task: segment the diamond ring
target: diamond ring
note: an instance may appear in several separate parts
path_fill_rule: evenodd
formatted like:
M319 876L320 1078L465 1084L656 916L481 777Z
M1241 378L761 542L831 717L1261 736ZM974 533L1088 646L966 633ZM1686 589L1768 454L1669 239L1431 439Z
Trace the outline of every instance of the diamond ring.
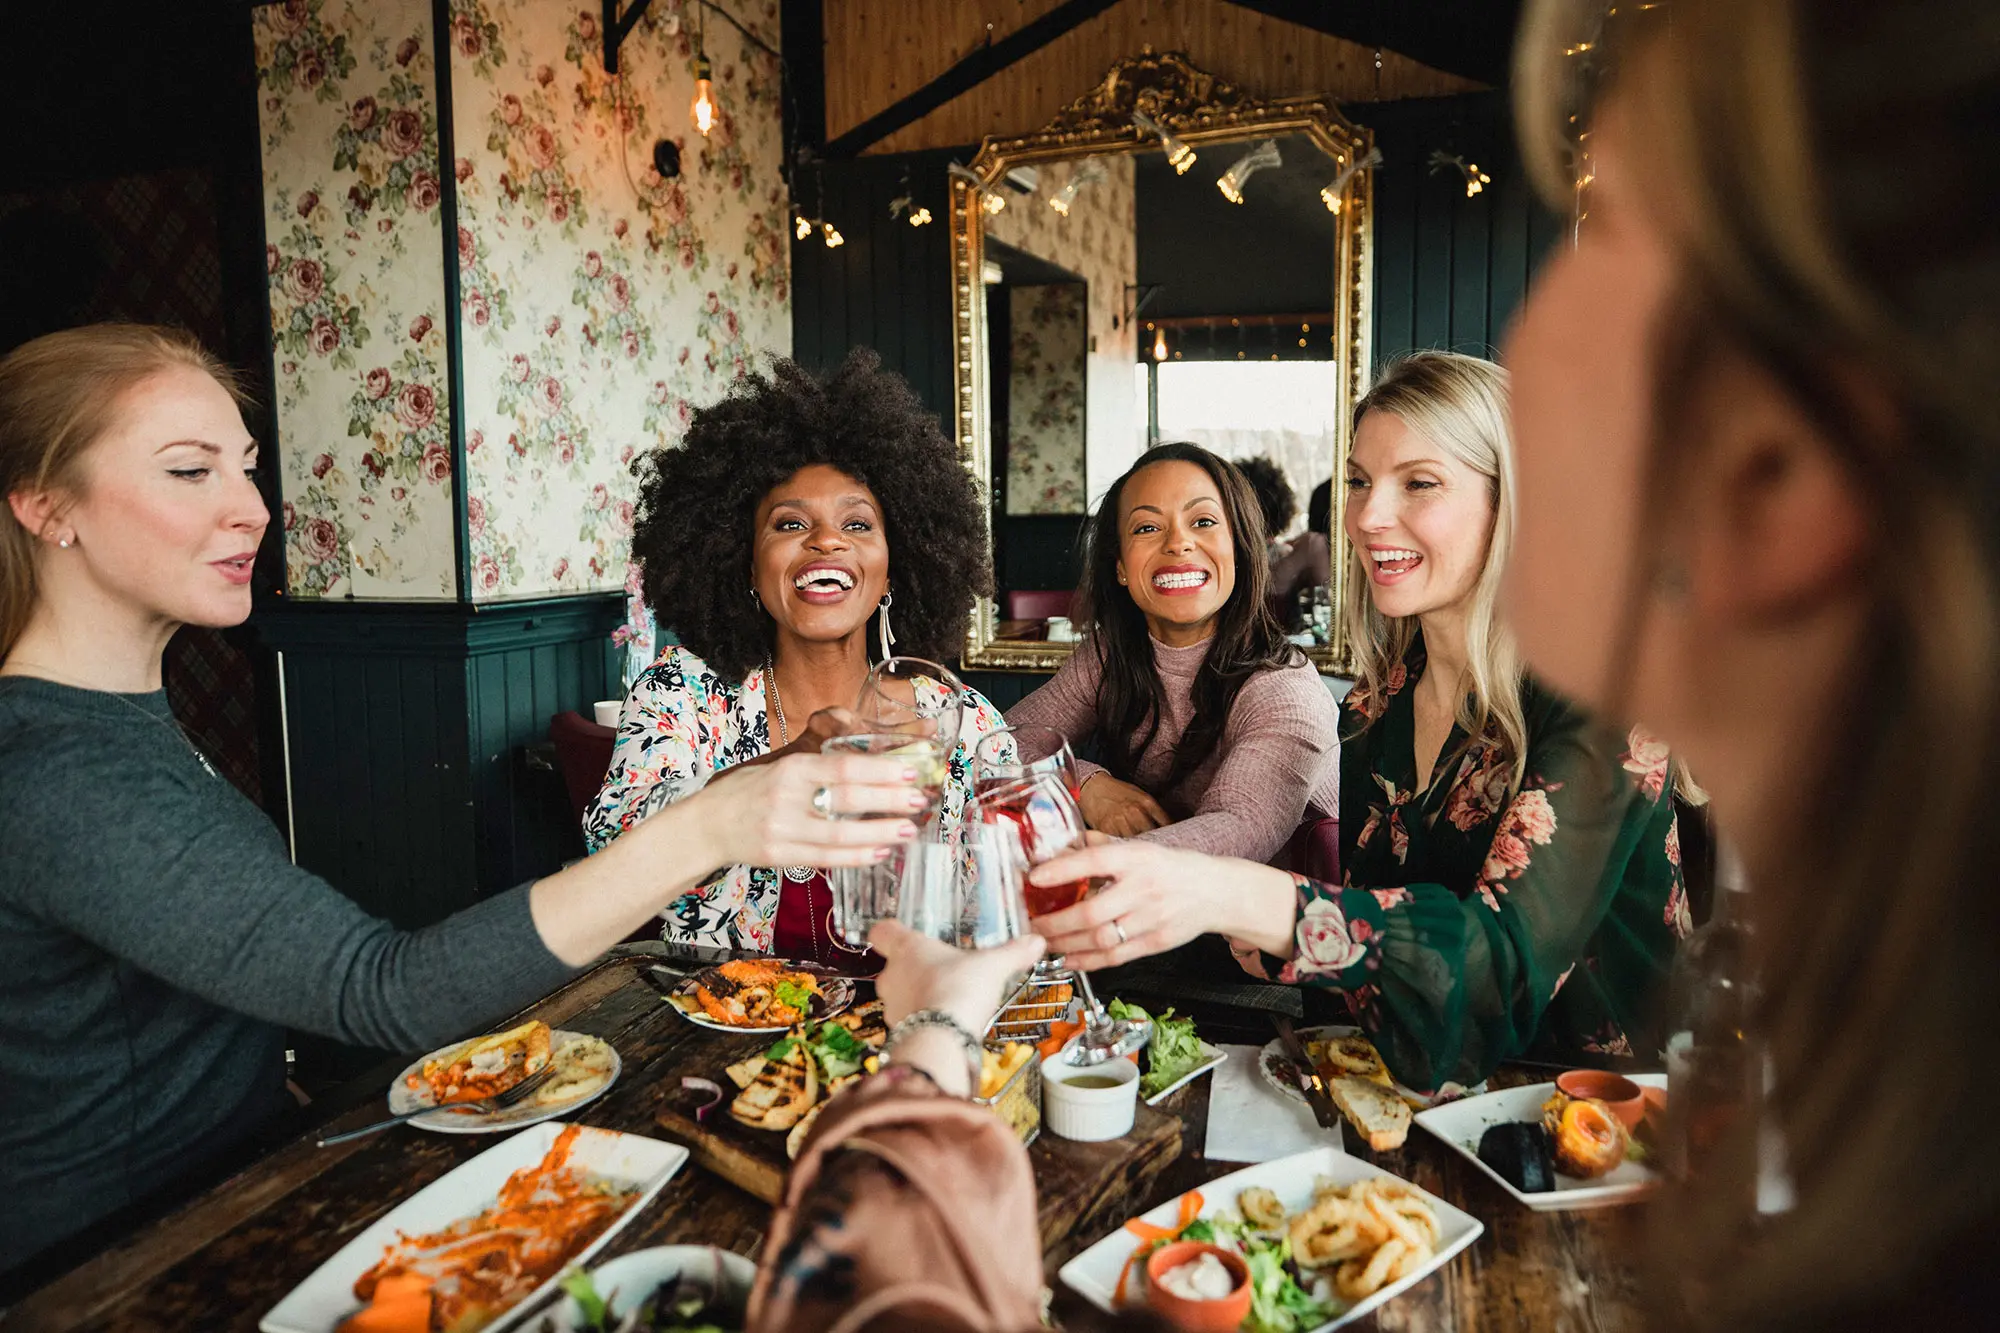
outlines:
M810 803L813 810L820 818L832 818L832 798L831 789L826 786L820 786L815 790Z

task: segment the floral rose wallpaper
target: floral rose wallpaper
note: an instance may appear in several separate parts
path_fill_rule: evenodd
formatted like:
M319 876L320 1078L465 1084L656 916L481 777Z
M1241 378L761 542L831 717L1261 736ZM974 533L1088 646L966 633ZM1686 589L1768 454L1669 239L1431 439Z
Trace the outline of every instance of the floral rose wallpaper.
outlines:
M298 0L258 11L275 334L278 339L290 574L295 596L343 595L353 541L356 595L509 598L624 588L637 453L678 437L693 404L713 400L759 355L790 350L789 278L777 62L720 22L705 26L722 119L706 140L690 127L695 25L682 0L656 0L620 49L621 80L603 73L599 6L590 0L451 0L446 50L433 54L431 6L411 0ZM455 190L463 400L448 403L440 191ZM471 587L456 589L449 417L462 414ZM745 0L731 9L767 43L778 44L777 0ZM663 136L681 147L681 175L663 181L652 167L652 143ZM455 161L439 180L437 115L448 116ZM435 58L451 61L452 105L437 107Z
M1082 283L1046 283L1010 287L1006 513L1011 514L1075 514L1085 512L1085 385L1087 340L1086 285Z
M252 20L259 70L267 249L288 586L294 596L452 597L458 592L445 338L440 169L431 8L424 0L291 0L254 9Z
M1083 513L1138 454L1144 425L1135 411L1132 368L1138 351L1135 331L1124 317L1127 287L1136 281L1135 174L1133 158L1123 154L1094 159L1107 175L1082 187L1065 218L1046 203L1084 166L1080 160L1043 165L1035 196L1008 195L1009 207L985 221L986 235L1078 274L1088 284L1087 405L1082 456L1063 462L1044 453L1035 463L1037 470L1082 474L1082 499L1064 487L1056 495L1016 495L1010 473L1008 514Z
M694 16L675 0L657 0L620 49L621 79L603 73L600 6L590 0L451 0L451 34L473 598L622 588L635 494L629 464L637 453L678 436L693 404L714 400L757 355L790 348L789 280L777 62L720 21L705 27L723 117L707 140L693 131L686 108L693 95ZM732 11L773 47L779 38L776 0L733 4ZM681 176L663 181L653 169L651 146L661 136L678 142Z

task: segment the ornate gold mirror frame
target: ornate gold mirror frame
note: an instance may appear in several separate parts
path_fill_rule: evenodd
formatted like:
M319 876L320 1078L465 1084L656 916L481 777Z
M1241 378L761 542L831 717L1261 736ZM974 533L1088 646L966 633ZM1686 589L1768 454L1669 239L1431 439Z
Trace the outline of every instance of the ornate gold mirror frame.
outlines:
M980 195L1017 166L1102 155L1137 153L1158 147L1159 140L1132 123L1136 110L1193 147L1295 133L1306 135L1334 161L1346 181L1339 212L1328 215L1336 236L1333 341L1342 353L1329 367L1337 380L1332 480L1331 643L1305 649L1323 673L1349 674L1352 657L1342 615L1347 569L1338 525L1345 498L1345 467L1353 406L1367 386L1372 318L1372 169L1347 170L1367 158L1373 146L1371 131L1354 125L1329 100L1313 97L1261 100L1191 65L1180 53L1147 51L1115 64L1096 87L1061 111L1044 129L1020 138L987 138L968 169L975 181L955 176L950 183L955 427L960 455L983 489L990 485L994 455L988 417L990 387L984 282L984 215ZM981 598L971 623L962 661L971 668L1029 671L1053 671L1067 659L1073 644L998 639L998 609L993 598ZM989 539L994 506L987 504Z

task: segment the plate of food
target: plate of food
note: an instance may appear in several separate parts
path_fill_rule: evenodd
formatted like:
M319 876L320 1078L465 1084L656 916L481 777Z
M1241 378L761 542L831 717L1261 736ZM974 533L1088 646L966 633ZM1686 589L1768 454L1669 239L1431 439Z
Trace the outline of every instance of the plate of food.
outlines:
M568 1266L588 1261L656 1195L687 1160L686 1148L645 1137L546 1121L500 1141L407 1199L349 1241L261 1319L262 1333L358 1333L387 1328L475 1329L499 1333L513 1327Z
M1663 1074L1598 1075L1592 1077L1637 1085L1643 1091L1636 1115L1618 1100L1567 1096L1552 1082L1495 1091L1420 1112L1415 1122L1476 1165L1524 1206L1537 1211L1566 1211L1612 1206L1641 1200L1658 1188L1663 1178L1648 1162L1653 1146L1653 1131L1665 1106ZM1633 1129L1625 1128L1627 1118L1637 1121Z
M1479 1220L1399 1178L1329 1146L1241 1169L1129 1222L1064 1265L1059 1275L1065 1285L1109 1313L1164 1305L1145 1273L1154 1251L1181 1241L1235 1255L1247 1272L1250 1298L1241 1329L1284 1328L1303 1333L1323 1333L1352 1323L1435 1272L1484 1232ZM1161 1273L1172 1295L1200 1288L1201 1274Z
M1156 1015L1121 999L1112 999L1106 1009L1113 1019L1150 1021L1153 1025L1153 1037L1139 1057L1142 1069L1139 1097L1153 1107L1194 1079L1218 1067L1226 1058L1226 1052L1200 1039L1191 1018L1176 1018L1171 1007Z
M440 1109L410 1120L411 1125L441 1133L471 1134L511 1132L570 1112L603 1094L618 1078L623 1065L615 1049L601 1039L573 1031L550 1029L546 1023L536 1021L502 1032L441 1048L412 1063L392 1082L387 1099L391 1115L403 1115L431 1105ZM516 1104L484 1115L451 1109L453 1103L473 1101L502 1092L547 1068L553 1071L547 1081Z
M817 964L769 958L745 958L698 970L667 989L667 1000L690 1022L717 1030L781 1033L806 1020L825 1020L835 1016L853 1004L854 980Z

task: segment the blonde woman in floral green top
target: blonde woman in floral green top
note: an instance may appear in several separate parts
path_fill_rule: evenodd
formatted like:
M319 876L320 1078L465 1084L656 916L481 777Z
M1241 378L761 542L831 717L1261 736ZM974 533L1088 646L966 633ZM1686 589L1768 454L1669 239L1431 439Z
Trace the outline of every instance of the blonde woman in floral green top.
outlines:
M1397 1077L1413 1089L1442 1092L1483 1079L1501 1061L1527 1053L1651 1053L1650 1022L1673 950L1689 928L1666 748L1636 729L1623 737L1598 725L1524 675L1494 607L1514 522L1504 371L1476 358L1427 351L1391 367L1359 407L1345 519L1356 599L1347 612L1361 677L1342 706L1341 884L1337 886L1240 862L1125 844L1103 845L1037 869L1036 879L1104 875L1115 883L1098 897L1036 925L1079 968L1104 967L1171 948L1200 933L1223 933L1251 972L1341 992Z

